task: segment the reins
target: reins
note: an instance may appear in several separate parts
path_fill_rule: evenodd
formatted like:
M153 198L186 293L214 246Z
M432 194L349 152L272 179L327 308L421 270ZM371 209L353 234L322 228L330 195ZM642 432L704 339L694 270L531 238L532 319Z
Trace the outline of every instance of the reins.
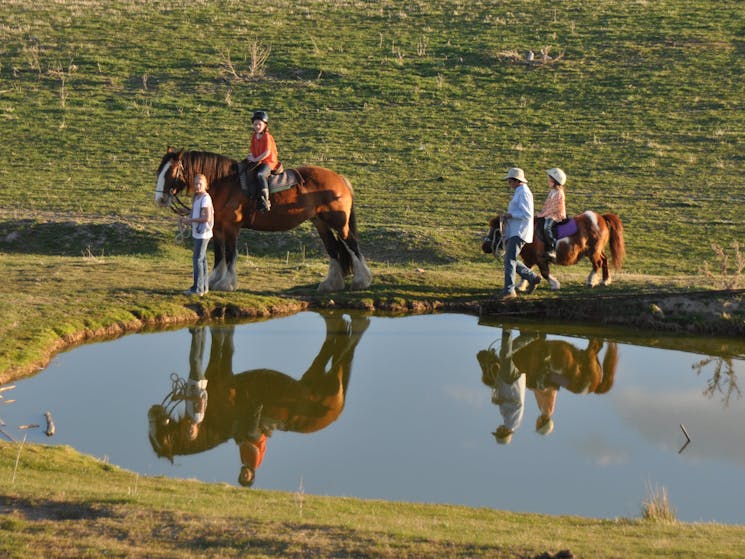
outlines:
M184 378L179 377L177 373L171 373L170 377L171 383L171 390L163 399L160 405L164 409L166 416L170 418L173 411L178 404L186 398L186 382Z

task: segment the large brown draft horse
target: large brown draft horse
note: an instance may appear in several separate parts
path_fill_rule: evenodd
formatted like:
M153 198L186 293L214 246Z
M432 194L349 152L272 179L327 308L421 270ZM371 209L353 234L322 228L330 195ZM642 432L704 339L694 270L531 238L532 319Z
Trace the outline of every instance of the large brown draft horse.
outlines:
M173 461L174 456L196 454L210 450L236 436L236 427L258 409L261 429L270 436L274 430L301 433L312 433L323 429L338 419L343 411L356 348L370 323L370 318L359 316L349 317L334 311L325 311L319 315L324 319L326 333L324 341L316 356L299 380L283 372L261 368L234 373L234 325L219 325L210 327L211 337L208 363L204 372L206 394L202 421L197 432L190 432L190 419L187 414L178 411L189 397L186 380L174 374L171 379L174 386L161 403L151 406L148 412L150 442L157 455ZM206 337L206 332L195 329L192 335L192 348L196 334ZM195 360L201 363L201 352Z
M346 178L328 169L315 166L302 166L294 170L300 175L299 185L272 193L271 212L263 213L254 212L255 202L246 197L241 190L236 160L210 152L175 150L169 147L158 167L155 199L159 206L176 208L178 194L189 194L193 189L194 176L201 173L206 176L215 211L214 244L215 264L209 279L210 290L234 291L237 287L236 259L237 253L237 240L241 227L262 231L287 231L310 219L314 223L330 258L328 275L319 286L319 291L335 291L345 288L345 277L353 275L351 289L364 289L370 285L372 276L359 249L352 186Z
M576 232L557 241L556 248L556 264L566 266L577 264L584 256L591 262L592 269L586 280L586 285L591 288L599 283L604 286L610 285L609 262L605 250L609 246L611 258L611 267L617 271L621 269L625 255L624 227L621 220L617 215L610 213L602 214L592 211L586 211L572 218L576 224ZM548 281L552 289L560 289L560 282L550 273L549 262L544 256L543 219L536 221L533 242L525 244L521 250L520 257L527 267L538 266L541 276ZM482 250L486 253L493 253L496 257L502 246L502 219L498 215L489 222L490 228L482 244ZM602 281L597 280L598 271L602 269Z

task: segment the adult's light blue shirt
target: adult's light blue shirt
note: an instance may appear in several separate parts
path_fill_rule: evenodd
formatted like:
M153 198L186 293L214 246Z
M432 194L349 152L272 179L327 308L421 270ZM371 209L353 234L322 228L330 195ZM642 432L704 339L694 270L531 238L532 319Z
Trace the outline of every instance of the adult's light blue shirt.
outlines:
M508 239L515 236L518 236L527 243L533 242L533 224L534 206L533 195L527 184L523 183L515 188L513 196L508 205L507 212L513 216L506 223L505 238Z

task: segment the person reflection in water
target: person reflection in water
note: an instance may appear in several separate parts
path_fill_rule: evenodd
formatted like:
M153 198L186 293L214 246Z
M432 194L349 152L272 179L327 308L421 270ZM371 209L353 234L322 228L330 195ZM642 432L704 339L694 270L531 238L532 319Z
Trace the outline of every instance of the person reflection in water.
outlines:
M191 334L191 344L189 360L189 377L186 383L184 398L185 419L189 440L197 439L200 425L204 419L208 398L206 389L207 383L203 370L203 356L206 333L203 326L188 329Z
M520 334L513 341L511 329L503 329L499 354L491 347L478 353L477 358L482 370L482 382L492 388L491 402L498 406L503 421L492 434L498 444L510 444L513 435L521 425L524 413L526 377L515 365L513 361L513 355L536 338L536 334Z
M321 313L326 329L325 339L316 357L299 380L279 371L267 369L254 369L233 374L233 326L211 326L211 345L208 363L204 374L208 404L204 410L204 416L194 438L190 437L192 420L185 414L179 416L173 413L181 399L177 381L160 404L151 406L148 412L150 444L157 455L173 461L174 456L204 452L232 439L237 445L240 459L239 484L248 487L252 486L267 449L267 442L275 430L310 433L323 429L339 417L343 409L355 348L369 325L369 318L330 311Z
M586 349L580 349L563 340L546 340L545 334L524 331L512 342L510 328L503 328L501 349L498 358L494 348L478 351L477 358L482 370L482 381L493 388L491 400L512 413L502 414L506 421L494 432L498 442L507 444L522 419L526 387L533 392L539 413L535 426L537 434L548 435L554 430L554 416L559 390L564 388L575 394L606 393L612 388L618 359L617 343L608 342L601 366L599 356L604 341L590 337ZM516 426L510 429L507 417L520 418L511 420ZM505 379L519 379L505 387ZM503 372L506 368L509 372L506 377ZM520 406L516 404L519 395Z

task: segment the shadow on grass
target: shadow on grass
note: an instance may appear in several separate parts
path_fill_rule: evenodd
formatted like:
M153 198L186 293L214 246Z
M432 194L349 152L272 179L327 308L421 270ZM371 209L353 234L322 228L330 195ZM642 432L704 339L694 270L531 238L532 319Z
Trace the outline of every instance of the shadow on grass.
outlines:
M0 222L0 252L65 256L110 256L140 254L153 254L159 252L159 241L157 236L142 230L138 230L125 223L118 222L106 223L47 222L41 222L29 219Z

